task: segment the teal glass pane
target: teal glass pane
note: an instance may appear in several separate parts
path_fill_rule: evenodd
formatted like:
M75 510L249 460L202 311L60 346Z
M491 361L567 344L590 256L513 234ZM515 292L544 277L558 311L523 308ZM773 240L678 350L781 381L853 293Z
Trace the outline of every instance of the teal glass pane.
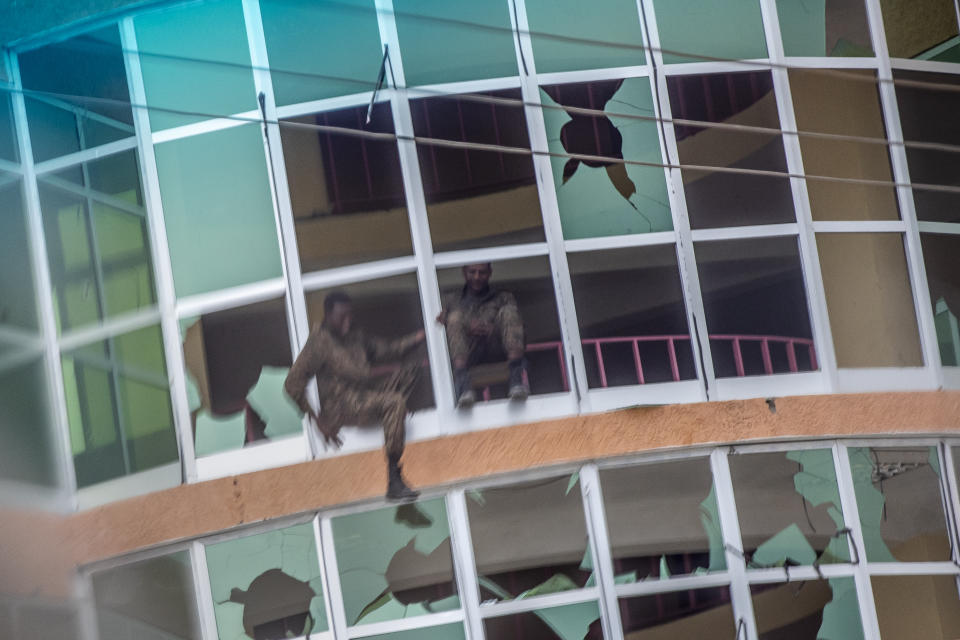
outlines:
M284 105L368 91L375 87L382 59L381 42L374 0L339 0L335 1L299 0L262 0L260 6L276 103Z
M443 499L437 499L334 518L333 525L336 555L348 625L392 620L454 609L460 607L454 579L448 523Z
M762 638L814 638L826 640L864 640L855 584L852 577L805 581L800 583L758 584L751 586L753 607L758 629Z
M664 63L682 63L695 62L704 58L737 59L766 58L767 52L759 0L729 0L725 2L717 2L713 0L653 0Z
M261 134L258 125L248 125L168 142L155 146L160 187L176 292L179 297L245 284L281 276L280 254L266 163Z
M663 164L652 97L647 77L627 79L542 87L540 91L548 140L555 185L564 237L570 239L672 230L672 219L663 167L626 163L631 162ZM585 161L569 158L567 154L600 156L610 161ZM593 116L565 110L568 108L598 109L604 113Z
M35 160L40 161L103 144L134 135L130 98L118 28L113 25L105 28L20 54L18 58L26 99L26 110Z
M35 332L38 327L36 302L27 229L23 206L21 184L18 180L0 187L0 327L20 329ZM0 182L6 176L0 172Z
M23 363L7 360L8 351L0 348L0 405L3 409L0 413L0 432L3 436L4 447L0 447L0 478L13 481L54 487L57 483L56 450L57 442L54 436L46 373L43 360L39 359Z
M539 609L518 614L489 618L484 619L486 637L501 640L524 640L536 638L563 640L602 640L603 636L601 627L599 606L596 602L583 602L576 604Z
M318 560L317 546L312 523L307 523L206 546L206 556L219 640L239 640L247 638L293 638L328 630L323 593L323 582Z
M646 61L642 32L635 0L610 0L588 3L577 0L526 0L526 10L531 34L537 73L543 73L641 65Z
M777 10L784 50L786 56L832 56L847 57L872 56L873 52L864 0L777 0Z
M477 2L469 0L395 0L394 7L406 82L410 86L515 76L518 72L511 22L507 2Z
M457 623L427 628L421 628L412 630L372 636L365 636L370 640L465 640L466 636L463 627L460 623Z
M213 0L185 4L140 16L134 20L151 125L155 131L216 117L221 117L258 108L243 14L240 0Z
M14 128L11 103L8 91L0 89L0 158L14 162L18 162L19 156L17 145L17 140Z

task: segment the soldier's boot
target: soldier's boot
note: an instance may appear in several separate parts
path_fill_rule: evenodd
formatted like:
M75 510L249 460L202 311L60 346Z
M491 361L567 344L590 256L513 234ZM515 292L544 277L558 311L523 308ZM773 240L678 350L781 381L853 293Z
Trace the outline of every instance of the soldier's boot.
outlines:
M508 362L509 370L509 378L508 397L512 400L524 400L529 396L530 392L526 374L526 362L524 357Z
M457 408L462 409L470 408L476 401L476 395L471 385L471 381L469 369L465 368L454 369L453 375L454 377L454 384Z
M386 498L391 501L410 502L416 500L420 493L407 486L402 476L402 468L399 464L399 457L391 457L388 460L388 486Z

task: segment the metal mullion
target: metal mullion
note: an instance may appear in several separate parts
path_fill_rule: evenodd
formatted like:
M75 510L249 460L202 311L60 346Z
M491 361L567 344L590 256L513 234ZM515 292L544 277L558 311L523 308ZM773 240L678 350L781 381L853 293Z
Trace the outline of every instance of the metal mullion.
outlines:
M921 233L930 233L952 235L960 235L960 224L954 223L924 222L919 220L918 224L918 228Z
M413 256L406 256L398 258L391 258L362 264L331 268L306 274L302 277L305 291L310 292L332 287L406 274L416 273L417 267L417 259Z
M128 201L111 195L98 192L88 186L82 186L55 176L40 176L40 182L85 198L90 202L94 201L142 218L146 217L143 208ZM87 174L86 163L82 163L84 173L85 179Z
M734 73L746 71L769 71L772 65L765 59L743 60L701 61L682 63L672 63L665 66L662 62L662 54L659 50L659 44L655 45L649 45L655 49L654 53L663 74L670 76L695 75L726 73ZM646 18L652 22L649 13ZM647 0L637 0L646 4Z
M604 637L610 640L622 640L624 634L620 617L611 547L607 525L599 471L596 464L587 464L580 469L579 476L587 527L593 560L593 569L596 583L600 591L599 603Z
M152 133L153 143L157 145L176 140L193 136L220 131L252 124L262 124L259 108L231 114L198 114L206 117L207 119L193 123L160 130ZM159 107L147 107L148 109L153 108L163 110Z
M275 105L276 119L292 119L321 112L338 110L353 107L369 105L374 93L373 91L365 91L357 93L315 100L287 105ZM375 102L379 103L386 102L388 98L381 97Z
M191 563L195 593L194 595L201 629L202 640L217 640L219 635L217 625L213 598L204 544L196 539L189 545L189 555Z
M327 590L329 606L328 613L328 623L330 629L337 640L346 640L348 636L346 614L335 549L335 543L331 518L327 516L318 517L319 540L319 556L326 579L325 586Z
M285 280L281 277L276 277L249 284L236 286L211 292L197 294L177 299L175 303L176 315L180 318L190 317L278 298L285 294Z
M960 480L956 473L957 466L953 451L954 446L950 441L946 441L941 444L942 472L945 476L949 495L946 499L949 503L950 508L947 513L950 517L951 523L953 560L956 565L960 567Z
M483 619L495 618L526 613L534 613L538 610L556 608L585 603L596 603L600 596L600 590L596 587L587 587L573 590L557 592L535 596L528 598L516 599L481 605L480 612Z
M817 221L812 223L813 231L819 234L824 233L895 233L902 234L908 229L903 221Z
M485 634L479 609L480 599L478 580L470 530L464 488L459 488L448 491L445 500L453 552L453 564L461 606L463 610L467 640L484 640Z
M926 561L924 562L884 562L870 563L866 566L871 576L899 576L922 575L951 575L960 577L960 567L950 561Z
M740 227L717 227L692 230L691 235L694 242L703 242L707 241L749 239L792 236L797 235L799 231L799 225L795 223L784 223L780 224L760 225L752 225Z
M387 633L407 632L463 622L463 612L458 610L440 612L424 614L411 617L360 624L349 628L348 635L349 639L377 636Z
M675 245L677 236L673 230L662 232L656 232L644 234L634 234L606 237L565 240L565 249L567 253L595 251L599 250L667 245Z
M319 570L324 599L324 606L327 623L327 631L321 633L328 634L331 639L338 637L334 634L333 627L333 609L329 584L330 580L327 571L327 567L324 561L324 550L322 542L322 534L320 524L320 517L316 515L311 520L311 524L314 537L314 543L317 556Z
M0 181L0 185L6 184L6 182L18 180L22 175L22 170L19 164L4 159L0 159L0 171L9 172L10 176L4 176L4 180ZM0 95L2 95L2 90L0 90Z
M727 571L721 571L699 576L690 575L673 577L663 580L644 580L637 582L618 585L615 587L618 598L632 598L699 589L718 587L730 587L730 577Z
M72 112L78 121L78 131L82 131L82 124L80 119L83 118L100 123L112 128L134 134L134 127L129 124L78 106L66 100L49 95L43 95L48 92L33 90L23 90L26 96L31 99L67 111ZM81 148L84 146L81 141Z
M138 147L136 136L126 138L95 147L83 150L36 163L35 168L36 175L41 176L66 169L82 163L92 161L125 152Z
M646 77L650 74L649 64L610 68L542 73L537 75L538 84L548 85L599 81L604 80L615 80Z
M479 249L469 249L444 252L435 254L434 261L437 268L460 266L480 262L492 262L522 258L549 255L549 247L547 242L523 244Z

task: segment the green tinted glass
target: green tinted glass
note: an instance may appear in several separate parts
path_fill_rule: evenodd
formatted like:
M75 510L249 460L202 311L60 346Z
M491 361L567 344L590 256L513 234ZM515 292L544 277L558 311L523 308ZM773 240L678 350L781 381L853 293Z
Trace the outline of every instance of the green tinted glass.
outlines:
M20 180L0 185L0 326L34 331L38 330L35 300L35 291L33 282L26 223L24 215ZM6 176L0 173L0 182Z
M723 3L712 0L653 0L664 62L669 63L684 63L700 61L701 57L728 59L750 59L767 57L767 50L759 0L729 0Z
M864 0L808 0L800 2L796 0L777 0L777 10L783 42L784 51L787 56L839 56L843 57L872 56L873 52Z

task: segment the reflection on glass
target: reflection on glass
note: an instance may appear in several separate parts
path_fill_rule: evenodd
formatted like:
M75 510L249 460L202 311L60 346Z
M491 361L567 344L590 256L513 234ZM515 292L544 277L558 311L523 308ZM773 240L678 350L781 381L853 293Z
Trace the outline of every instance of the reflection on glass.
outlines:
M132 473L176 462L178 458L178 449L172 414L167 376L159 327L149 327L63 353L62 365L71 442L78 485L82 487ZM177 467L172 473L179 482L180 471Z
M179 297L250 283L281 276L281 259L262 137L258 125L247 125L163 143L155 147L160 187L176 292Z
M838 367L898 367L923 366L923 361L910 281L908 276L905 252L901 235L893 233L817 233L817 243L829 317Z
M874 71L845 70L844 75L861 75L859 80L843 78L820 71L791 69L789 74L798 131L873 138L882 144L834 140L809 136L799 136L805 173L812 175L860 180L864 179L892 183L893 179L888 152L885 146L885 131ZM896 220L900 218L894 187L807 180L813 220Z
M726 567L718 510L708 458L605 470L601 472L605 510L617 583L635 582L650 578L668 578L673 575L700 574L709 571L723 571Z
M511 22L507 4L498 2L475 2L468 0L396 0L393 4L403 61L406 83L410 86L514 76L518 73Z
M717 171L687 169L682 172L688 212L692 228L720 227L794 222L795 218L790 184L787 178ZM673 118L711 123L781 129L771 76L768 72L738 73L669 77L668 87ZM683 124L675 126L679 159L682 164L787 173L783 142L779 133L752 132Z
M577 604L538 609L528 612L484 619L486 637L501 640L603 640L603 635L601 627L599 607L596 602L585 602Z
M56 448L58 444L55 435L46 374L43 359L20 362L23 358L14 351L3 348L0 352L0 407L4 407L0 415L0 431L3 435L4 445L0 450L0 478L20 482L51 486L55 486L57 482Z
M138 16L134 22L151 125L155 131L215 117L220 117L258 108L241 0L208 0L203 2L186 3Z
M92 578L100 637L114 640L137 640L149 637L160 637L171 640L200 640L201 635L197 602L188 551L181 552L122 566L114 569L94 574Z
M519 599L594 585L593 562L589 549L578 475L568 476L507 487L468 491L467 506L482 601Z
M466 640L463 626L459 623L423 628L380 635L370 636L364 636L370 640Z
M434 247L437 251L540 241L544 238L532 156L524 153L509 153L417 143L418 152L429 221ZM410 103L415 134L420 137L530 149L520 90L505 90L495 92L414 100ZM517 101L509 105L483 102L484 97Z
M663 168L629 163L634 162L661 164L662 160L652 98L647 77L628 79L543 87L540 92L550 152L555 184L564 236L568 239L672 230L672 221ZM602 110L603 115L586 115L566 108ZM598 156L606 160L585 160L570 158L566 154Z
M0 159L7 160L13 162L18 162L19 158L18 145L16 134L14 127L10 95L8 91L0 89Z
M645 64L644 44L636 4L633 0L617 0L600 3L585 4L576 0L527 0L525 4L532 40L537 73L544 73L641 65Z
M955 576L949 575L933 576L871 576L871 581L881 637L885 640L890 639L921 637L934 638L951 638L960 637L960 599Z
M896 58L910 58L948 62L960 62L960 41L955 4L950 0L915 0L909 3L891 2L882 2L883 21L890 56Z
M670 245L592 252L569 253L568 259L590 388L687 380L696 376L675 247Z
M311 522L286 528L206 546L206 557L219 639L226 640L299 637L328 629L314 529Z
M389 103L380 103L372 110L370 123L366 121L368 105L301 117L281 123L282 143L302 270L308 272L325 268L413 254L397 146L395 140L377 140L358 136L333 134L315 129L311 125L347 128L362 131L394 134L394 128Z
M894 81L904 83L895 85L904 139L908 141L960 145L960 123L954 116L960 109L960 80L955 75L898 71L894 71ZM906 150L911 182L916 183L960 187L960 154L953 151L927 149L907 146ZM960 223L960 194L925 189L921 186L914 186L913 193L917 218L922 221ZM950 89L933 86L908 86L907 82L950 85Z
M942 474L937 447L899 448L852 448L848 449L867 560L872 562L921 561L950 560L950 551L941 494Z
M664 63L686 63L699 61L704 58L741 59L765 58L767 54L760 4L758 0L730 0L720 3L709 0L654 0L656 23L659 31Z
M376 83L382 57L380 36L374 0L339 0L335 2L317 2L313 0L261 0L260 7L276 103L283 105L363 92L372 89Z
M20 180L7 181L7 175L0 172L0 327L14 331L20 330L34 334L38 331L37 311L28 236ZM20 339L0 337L0 350L3 345L19 346Z
M729 461L743 541L743 550L749 560L747 568L786 567L800 565L825 564L850 561L847 534L838 534L845 526L841 508L832 453L830 448L779 453L764 453L730 456Z
M130 98L118 28L112 26L20 54L18 58L26 99L26 107L34 158L38 162L107 143L134 135Z
M798 2L794 0L777 0L777 10L785 55L790 56L824 56L847 57L872 56L873 52L864 0L816 0L805 2Z
M753 585L751 591L755 618L759 635L763 638L816 638L826 640L860 640L864 637L860 617L854 578L833 578L828 580L813 580L796 583Z
M334 518L332 522L338 567L348 625L378 622L455 609L460 606L454 578L448 523L443 499L437 499Z
M819 368L813 342L797 242L794 236L694 243L715 372L718 377L761 375L810 371Z
M622 628L631 640L652 640L662 638L735 638L736 626L731 605L729 587L718 587L663 593L647 596L619 599Z
M960 235L924 234L921 237L927 281L934 313L934 321L942 366L960 366L960 329L957 322L960 317Z

